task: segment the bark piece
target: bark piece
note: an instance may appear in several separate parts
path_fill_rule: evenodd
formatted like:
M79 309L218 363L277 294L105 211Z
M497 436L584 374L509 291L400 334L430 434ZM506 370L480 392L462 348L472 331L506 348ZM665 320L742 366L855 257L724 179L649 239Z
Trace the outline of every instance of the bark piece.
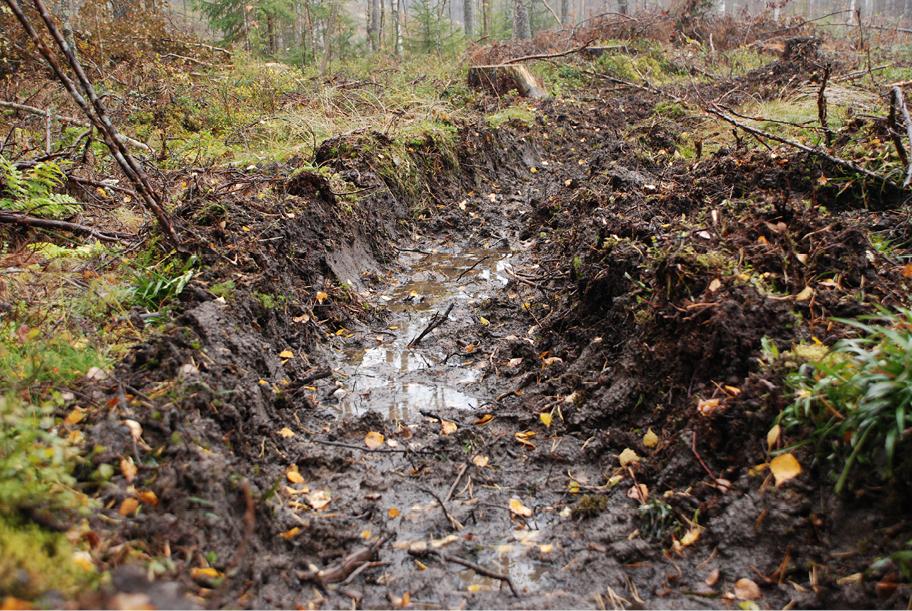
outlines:
M496 65L490 65L470 66L468 76L468 83L470 87L498 95L503 95L513 90L517 91L521 96L536 99L544 99L549 97L542 84L528 69L520 65L511 65L500 64Z

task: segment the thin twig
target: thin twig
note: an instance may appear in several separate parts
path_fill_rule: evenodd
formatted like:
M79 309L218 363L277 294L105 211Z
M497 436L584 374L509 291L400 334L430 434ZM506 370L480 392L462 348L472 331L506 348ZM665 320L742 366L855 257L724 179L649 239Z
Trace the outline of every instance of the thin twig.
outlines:
M447 495L444 499L444 502L448 502L451 498L458 484L467 470L468 466L468 463L464 463L448 491Z
M411 348L418 345L423 338L437 327L441 325L447 319L449 314L454 307L454 303L450 303L448 307L442 316L438 312L434 314L426 328L415 338L408 343L407 347Z
M490 254L482 257L468 268L458 275L456 279L457 282L463 278L466 274L474 269L483 262L491 258Z
M0 212L0 224L12 224L49 229L55 229L92 237L102 241L114 242L123 240L132 236L114 232L106 232L81 224L59 220L42 218L16 213Z
M579 52L589 47L595 40L594 38L589 40L580 46L572 49L556 53L548 54L535 54L512 59L503 62L503 65L508 65L528 61L542 59L550 59L565 56Z

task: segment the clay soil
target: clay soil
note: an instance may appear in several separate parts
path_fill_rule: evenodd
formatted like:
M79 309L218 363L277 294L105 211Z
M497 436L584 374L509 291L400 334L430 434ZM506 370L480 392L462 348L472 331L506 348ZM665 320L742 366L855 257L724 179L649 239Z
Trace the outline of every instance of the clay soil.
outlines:
M114 575L103 594L82 604L115 604L132 591L160 606L346 608L565 608L738 607L746 578L759 588L751 603L763 607L905 607L911 593L889 564L870 567L912 536L906 492L858 473L850 494L834 495L828 467L807 448L797 451L804 473L781 488L751 467L768 462L766 434L789 399L781 371L760 364L764 336L785 350L799 342L832 343L843 332L829 320L863 314L871 303L902 303L907 289L898 261L870 248L870 231L887 231L895 244L908 243L908 209L896 194L860 182L846 189L818 179L841 171L798 151L741 145L689 160L655 154L679 141L688 124L655 114L663 94L596 81L577 98L536 102L535 124L465 124L445 150L431 139L398 150L377 133L349 136L324 143L317 158L362 193L353 205L324 176L284 166L246 176L231 172L184 177L195 184L176 213L180 226L193 229L205 269L181 295L176 321L133 351L106 380L79 389L112 408L86 431L87 443L102 447L86 470L130 456L140 468L134 487L156 491L158 503L125 520L116 512L130 485L120 475L94 492L108 508L93 519L103 547L94 551ZM757 75L728 83L746 97L780 90ZM733 266L764 278L777 297L730 272ZM274 205L260 207L255 193L266 183L282 195ZM779 64L776 83L807 77L806 69ZM142 439L131 438L125 418L141 423ZM219 298L211 289L229 279L235 289ZM619 455L633 449L640 461L621 467ZM391 178L389 158L394 160L409 183ZM433 320L443 321L417 343L409 345ZM711 414L698 411L699 400L712 400Z

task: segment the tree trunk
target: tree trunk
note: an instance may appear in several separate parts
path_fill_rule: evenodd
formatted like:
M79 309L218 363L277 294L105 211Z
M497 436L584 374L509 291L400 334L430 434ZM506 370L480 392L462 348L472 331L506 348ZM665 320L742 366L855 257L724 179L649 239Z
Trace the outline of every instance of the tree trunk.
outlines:
M618 0L618 12L622 15L628 15L629 7L628 0Z
M380 0L369 0L369 30L370 46L371 50L375 52L379 50L380 18L380 7L379 9Z
M465 34L467 38L474 38L475 7L474 0L463 0L463 17Z
M482 0L482 36L486 39L491 36L491 29L492 11L491 0Z
M570 0L561 0L560 5L560 19L563 26L569 25L571 20L570 15Z
M394 52L397 57L401 57L403 53L403 40L401 26L401 19L400 14L401 0L392 0L392 6L393 33L394 39Z
M378 27L378 48L381 52L384 47L384 33L386 18L386 0L379 0L380 14L379 22Z
M513 4L513 39L523 40L531 38L531 32L530 28L528 6L524 0L512 0Z

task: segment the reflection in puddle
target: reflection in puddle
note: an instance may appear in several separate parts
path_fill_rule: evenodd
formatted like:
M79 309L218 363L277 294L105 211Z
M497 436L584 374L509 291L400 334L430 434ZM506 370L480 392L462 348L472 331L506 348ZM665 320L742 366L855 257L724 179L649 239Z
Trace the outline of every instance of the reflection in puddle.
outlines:
M458 253L442 252L427 254L403 253L400 262L409 269L407 282L394 286L379 298L393 314L388 323L388 329L375 336L376 345L345 352L349 394L342 406L343 415L359 414L371 410L387 414L391 419L406 420L416 418L421 410L436 412L452 409L472 409L482 402L463 388L477 381L478 371L457 365L458 358L444 363L446 357L431 336L418 348L409 348L407 344L424 330L435 310L442 310L451 302L455 304L451 318L459 314L458 310L507 284L512 253L505 249L469 249Z

